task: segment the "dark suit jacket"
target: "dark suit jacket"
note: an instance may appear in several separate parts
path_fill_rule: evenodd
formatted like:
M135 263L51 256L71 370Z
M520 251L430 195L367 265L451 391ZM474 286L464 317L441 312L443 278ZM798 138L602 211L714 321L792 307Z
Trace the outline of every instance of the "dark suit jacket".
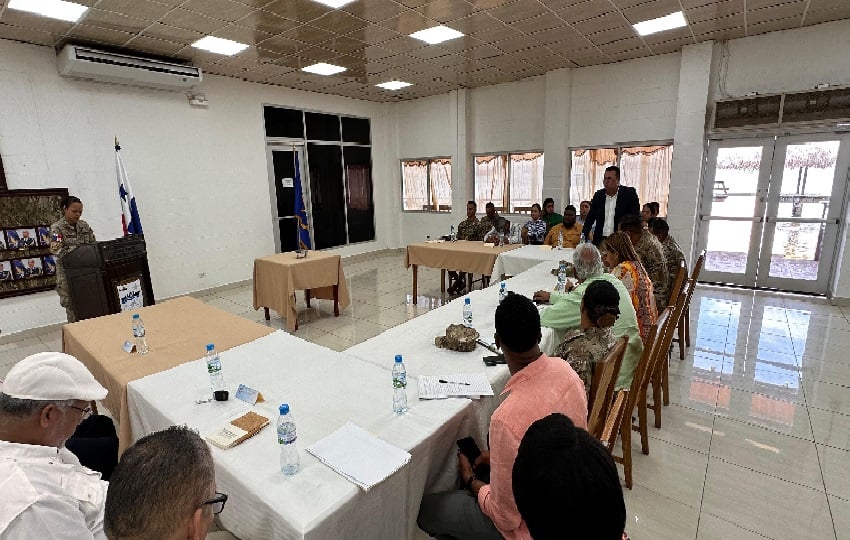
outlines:
M587 237L595 223L595 231L593 241L594 245L598 245L602 238L602 232L605 220L605 208L606 196L604 188L597 191L594 195L591 201L591 206L583 227L583 234ZM620 185L618 191L614 217L614 227L616 231L623 216L632 214L639 215L641 209L638 196L636 190L632 187Z

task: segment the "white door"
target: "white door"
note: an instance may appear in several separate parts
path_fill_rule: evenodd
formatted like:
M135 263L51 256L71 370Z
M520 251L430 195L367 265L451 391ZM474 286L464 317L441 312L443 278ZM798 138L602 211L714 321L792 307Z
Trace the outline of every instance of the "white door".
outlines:
M850 152L850 143L845 135L824 134L787 137L714 141L710 142L700 218L699 245L707 250L706 264L700 279L704 281L824 294L828 291L844 204Z

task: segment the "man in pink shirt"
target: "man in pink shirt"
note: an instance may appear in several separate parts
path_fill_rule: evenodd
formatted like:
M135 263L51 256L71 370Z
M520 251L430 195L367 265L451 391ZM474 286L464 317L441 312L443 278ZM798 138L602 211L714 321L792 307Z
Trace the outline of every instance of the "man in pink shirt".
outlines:
M516 506L512 485L512 472L519 445L526 431L533 422L556 412L566 415L579 427L586 428L587 406L583 383L570 366L562 360L544 355L539 348L541 337L539 313L530 299L514 294L507 297L498 307L495 314L495 342L503 351L511 376L503 393L510 393L492 415L489 432L490 451L483 452L474 465L490 464L490 483L484 483L475 476L472 465L464 455L458 454L459 474L466 489L423 496L417 521L420 528L432 536L442 539L531 539L528 529Z

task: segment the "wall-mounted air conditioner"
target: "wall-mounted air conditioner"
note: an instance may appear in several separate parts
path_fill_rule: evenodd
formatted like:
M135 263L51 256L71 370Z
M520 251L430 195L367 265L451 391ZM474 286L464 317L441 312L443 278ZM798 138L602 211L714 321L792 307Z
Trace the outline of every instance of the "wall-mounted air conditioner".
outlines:
M203 81L201 68L152 59L108 52L82 46L67 45L58 53L58 66L60 75L70 77L120 84L172 90L182 90L196 85Z

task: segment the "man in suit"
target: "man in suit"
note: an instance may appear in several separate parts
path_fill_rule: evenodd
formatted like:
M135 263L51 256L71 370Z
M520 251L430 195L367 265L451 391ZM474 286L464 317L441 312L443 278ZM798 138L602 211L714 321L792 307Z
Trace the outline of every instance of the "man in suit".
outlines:
M8 268L5 263L0 263L0 281L12 281L12 273Z
M595 228L592 241L597 246L606 237L616 231L623 216L633 214L639 215L641 210L638 195L634 188L620 185L620 168L615 166L610 166L605 169L603 181L604 188L597 191L591 201L591 206L584 223L583 233L587 239L591 231Z

